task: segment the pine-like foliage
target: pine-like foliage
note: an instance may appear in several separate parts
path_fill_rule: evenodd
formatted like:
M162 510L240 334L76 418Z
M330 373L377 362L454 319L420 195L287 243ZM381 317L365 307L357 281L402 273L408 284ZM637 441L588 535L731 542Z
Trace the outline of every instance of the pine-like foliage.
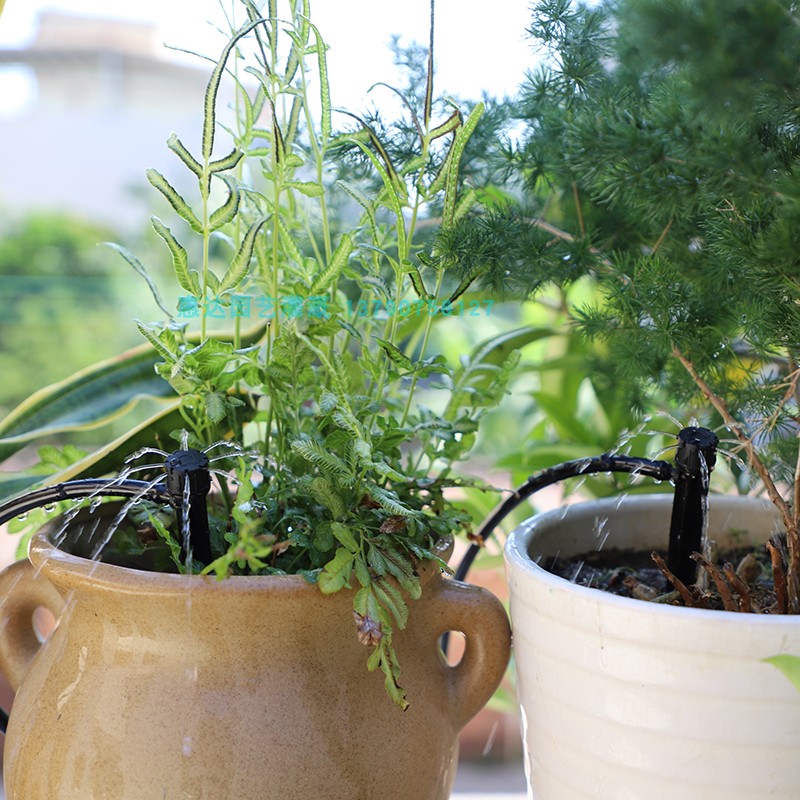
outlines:
M799 511L791 486L796 483L800 341L800 81L800 16L792 0L620 0L586 6L563 0L546 0L535 5L529 32L542 61L526 80L518 111L528 127L520 146L505 148L506 167L524 189L530 211L515 215L547 238L529 244L526 255L530 289L552 279L563 285L581 274L597 277L601 301L575 313L583 332L608 346L610 375L640 390L665 392L678 401L703 404L728 427L751 468L780 509L790 534L791 571L800 572ZM794 611L800 610L799 577L794 584ZM508 243L515 258L520 257L518 234ZM503 247L501 230L494 246Z

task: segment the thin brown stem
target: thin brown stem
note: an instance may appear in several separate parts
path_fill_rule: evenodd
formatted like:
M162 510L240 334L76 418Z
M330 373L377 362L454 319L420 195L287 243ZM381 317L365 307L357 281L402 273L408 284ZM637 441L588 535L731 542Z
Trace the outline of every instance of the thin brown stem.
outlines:
M672 353L682 364L705 397L718 412L726 425L741 444L747 455L750 465L760 477L770 499L778 509L788 532L794 527L791 510L786 502L779 493L765 465L758 455L752 439L732 415L724 401L713 391L705 380L700 376L692 362L682 354L678 348L674 347Z
M651 557L660 571L678 593L686 606L691 607L698 605L695 598L685 584L676 576L670 571L665 561L657 552L652 552Z
M674 220L670 219L658 239L653 246L651 251L653 254L656 253L659 248L666 238Z
M748 457L748 462L761 479L769 498L778 510L786 530L789 560L787 572L783 579L788 592L788 609L790 614L800 613L800 529L794 512L778 491L764 463L758 455L753 440L731 414L726 404L710 387L697 371L693 363L681 353L678 347L673 347L673 355L681 362L703 394L722 417L725 424L741 444Z
M774 545L771 541L767 541L766 545L771 561L773 576L773 580L776 598L777 613L783 614L787 613L788 608L786 579L780 549Z
M698 552L691 553L691 558L698 563L704 569L716 586L724 608L728 611L738 612L740 609L730 590L729 586L722 571L715 565Z
M572 184L573 197L575 205L579 229L581 237L585 237L586 232L577 185L574 181Z
M731 563L726 563L723 567L724 574L731 586L739 594L739 610L744 613L752 613L752 603L749 588L745 582L736 572Z

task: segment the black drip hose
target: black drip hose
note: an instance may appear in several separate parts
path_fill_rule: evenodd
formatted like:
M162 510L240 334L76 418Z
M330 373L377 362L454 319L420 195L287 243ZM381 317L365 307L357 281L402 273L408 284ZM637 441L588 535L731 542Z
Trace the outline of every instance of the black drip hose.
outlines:
M455 579L464 580L471 565L489 537L501 522L526 499L542 489L566 479L586 475L609 472L618 472L643 475L661 481L674 480L676 476L676 467L668 462L652 460L623 455L602 454L604 455L565 462L532 475L507 498L501 502L479 527L474 536L477 541L470 546L454 574Z
M164 504L171 504L171 498L163 485L152 486L147 482L137 480L93 479L84 479L65 482L30 492L0 505L0 526L20 515L48 504L68 500L102 496L140 498Z

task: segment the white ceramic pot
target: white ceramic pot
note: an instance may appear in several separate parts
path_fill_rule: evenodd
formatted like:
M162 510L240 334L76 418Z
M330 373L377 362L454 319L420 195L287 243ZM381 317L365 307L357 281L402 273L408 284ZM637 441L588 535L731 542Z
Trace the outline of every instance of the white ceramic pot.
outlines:
M761 659L780 653L800 654L800 617L754 615L657 605L574 585L545 571L535 562L559 554L569 556L592 550L608 534L604 546L650 551L667 549L671 495L629 496L579 504L531 518L509 536L506 553L519 696L522 709L529 796L535 800L760 800L767 797L795 800L800 796L800 695L783 675ZM710 499L710 536L720 542L764 542L778 525L773 508L761 499L715 496Z

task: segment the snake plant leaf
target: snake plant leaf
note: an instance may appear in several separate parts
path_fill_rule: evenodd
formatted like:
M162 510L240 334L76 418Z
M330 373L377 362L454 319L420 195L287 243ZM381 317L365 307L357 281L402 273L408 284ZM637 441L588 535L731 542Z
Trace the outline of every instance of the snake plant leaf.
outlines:
M153 398L161 404L173 404L176 398L168 382L155 373L155 367L161 357L148 343L84 369L61 381L39 390L16 407L0 424L0 463L30 443L45 436L73 432L97 429L121 417L146 398ZM266 330L266 325L262 322L242 334L240 341L242 347L254 346L261 340ZM190 343L199 343L199 334L188 337Z
M42 474L20 474L8 473L0 477L0 502L4 502L24 493L30 490L42 482Z
M5 460L31 442L44 436L71 431L89 430L101 427L118 418L135 406L144 396L160 398L169 397L174 393L167 383L155 373L154 369L158 356L152 347L144 345L85 369L62 381L37 391L10 413L0 424L0 461Z
M42 485L51 485L70 480L104 476L118 473L125 463L125 459L144 447L159 447L165 450L174 449L170 434L184 426L184 419L180 412L180 398L175 397L164 403L146 418L116 438L60 471L44 476L38 475Z
M488 363L499 365L505 361L512 351L518 350L531 343L547 337L556 335L557 331L551 328L536 326L527 326L493 336L480 343L470 356L470 364Z

